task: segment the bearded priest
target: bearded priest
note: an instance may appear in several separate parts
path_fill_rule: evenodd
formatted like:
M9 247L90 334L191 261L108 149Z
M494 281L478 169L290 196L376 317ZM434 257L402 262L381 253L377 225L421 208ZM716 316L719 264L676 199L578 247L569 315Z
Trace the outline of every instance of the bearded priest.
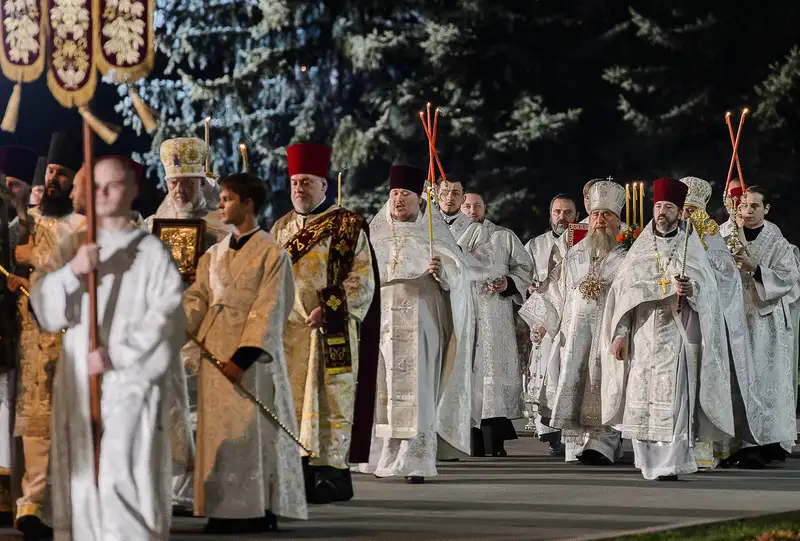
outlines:
M568 248L565 234L570 223L575 221L578 214L576 203L566 192L555 196L550 203L550 230L528 241L525 247L532 258L534 267L532 283L527 292L532 295L548 278L563 258ZM564 457L564 448L559 431L542 423L543 416L549 418L549 413L543 405L541 395L544 385L552 344L551 337L547 335L541 338L532 330L531 337L532 347L529 360L528 377L525 390L525 413L529 420L529 427L534 427L540 440L549 442L551 456Z
M694 450L695 443L720 441L734 435L730 387L730 372L722 316L719 312L718 291L714 271L696 234L679 228L679 216L689 188L677 180L664 178L654 181L654 217L633 244L608 293L602 323L602 423L622 431L622 437L632 439L636 465L647 480L676 480L678 475L697 472Z
M317 144L295 144L287 148L293 210L278 220L272 229L273 237L291 256L296 287L295 302L284 332L284 343L296 414L300 425L300 439L319 456L304 459L307 498L310 503L325 503L350 500L353 496L349 465L368 461L374 416L380 301L375 282L376 271L365 220L359 215L338 206L326 195L330 148Z
M603 313L607 291L627 253L617 245L617 237L620 232L620 215L625 205L625 190L621 185L608 181L598 181L591 186L589 193L590 227L588 236L568 251L563 261L520 310L520 315L537 335L539 345L546 335L560 347L552 354L554 366L561 369L548 379L544 401L551 412L549 426L562 429L562 437L566 444L566 461L577 461L593 465L608 465L622 457L621 433L603 425L600 418L601 340L599 321Z
M680 181L688 186L688 191L683 210L683 219L691 221L692 227L699 237L714 271L719 293L719 312L724 316L725 334L730 355L731 371L731 392L736 436L734 440L710 443L696 442L695 457L700 468L711 469L730 456L744 442L755 444L763 441L772 429L765 422L768 415L762 400L754 390L758 376L744 310L742 282L734 259L720 233L720 227L707 215L706 206L712 194L711 184L697 177L685 177Z
M372 470L376 477L404 476L410 484L423 483L425 477L436 476L437 453L450 455L455 450L463 454L470 454L471 404L471 385L475 322L468 266L462 252L439 213L433 211L429 229L429 218L420 209L420 197L426 178L425 171L409 165L394 165L390 171L390 198L371 221L370 228L379 267L382 303L376 428L375 433L380 450L376 463L361 471Z

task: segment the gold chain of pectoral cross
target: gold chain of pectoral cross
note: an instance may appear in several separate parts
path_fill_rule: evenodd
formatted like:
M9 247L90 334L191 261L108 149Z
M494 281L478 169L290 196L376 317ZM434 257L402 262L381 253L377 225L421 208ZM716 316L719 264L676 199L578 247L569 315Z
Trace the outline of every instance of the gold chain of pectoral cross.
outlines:
M390 216L391 229L392 237L392 243L394 255L392 263L392 273L394 273L399 263L399 255L400 251L403 246L398 246L396 239L395 222ZM406 237L407 242L408 237Z
M658 249L656 235L653 233L653 243L656 259L657 268L660 274L660 278L656 283L662 288L662 294L666 294L668 285L670 284L670 280L666 276L667 271L669 270L669 266L676 252L678 244L676 241L665 265L662 266L662 257Z

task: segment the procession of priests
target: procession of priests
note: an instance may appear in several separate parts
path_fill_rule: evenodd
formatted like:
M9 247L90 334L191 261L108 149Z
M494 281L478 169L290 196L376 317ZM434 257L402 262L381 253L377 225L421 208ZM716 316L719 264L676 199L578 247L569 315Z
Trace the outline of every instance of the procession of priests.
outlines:
M160 154L168 193L154 214L144 219L132 209L143 183L143 167L128 156L106 155L84 164L77 134L54 133L47 157L23 147L0 147L0 167L5 193L0 206L0 264L6 285L0 298L0 512L29 540L168 540L172 516L203 517L211 534L254 533L277 529L279 521L308 519L308 507L358 498L352 477L398 478L421 491L443 463L470 457L504 457L521 421L549 446L552 457L599 468L631 456L645 480L667 481L722 465L757 469L785 459L796 439L798 336L800 329L800 253L767 218L773 204L768 191L733 178L722 195L731 218L720 226L708 215L713 185L699 177L660 178L647 187L592 178L579 199L560 193L549 204L549 229L524 243L513 231L490 220L491 203L464 174L427 171L403 162L387 167L383 203L370 218L344 207L329 184L331 148L318 143L298 143L286 147L291 209L265 229L259 221L267 204L276 208L264 180L246 171L219 178L210 173L207 142L191 137L163 140Z

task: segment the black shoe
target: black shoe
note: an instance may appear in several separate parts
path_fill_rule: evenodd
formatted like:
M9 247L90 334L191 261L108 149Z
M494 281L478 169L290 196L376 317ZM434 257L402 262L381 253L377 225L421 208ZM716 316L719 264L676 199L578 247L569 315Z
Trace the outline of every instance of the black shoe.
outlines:
M24 541L38 541L44 539L52 539L53 535L53 530L42 522L36 515L25 515L17 519L16 528L23 533Z
M585 465L598 466L604 466L611 465L613 462L601 453L595 450L587 450L582 453L577 458L579 462Z
M742 469L746 469L761 470L766 469L767 463L759 454L755 453L743 457L739 459L736 466Z
M557 443L551 444L549 453L551 457L564 458L566 453L565 445L559 442Z
M422 476L406 476L405 479L407 484L424 484L424 477Z
M327 479L320 479L318 478L308 502L314 504L327 504L337 500L339 495L336 487L334 483Z
M193 512L193 508L183 504L172 504L172 516L177 517L192 517L194 516Z
M658 476L657 480L660 481L678 481L678 475L670 475L666 476Z
M207 523L203 531L207 534L231 534L254 533L260 533L272 530L277 530L277 520L274 514L267 511L267 515L264 517L244 519L231 519L209 518Z

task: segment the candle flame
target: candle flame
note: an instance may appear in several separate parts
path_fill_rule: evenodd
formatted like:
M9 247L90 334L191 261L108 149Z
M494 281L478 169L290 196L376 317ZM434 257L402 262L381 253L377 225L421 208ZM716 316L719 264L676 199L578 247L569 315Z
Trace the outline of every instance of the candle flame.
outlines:
M241 151L246 149L246 145L244 143L240 143L239 147Z
M727 117L725 118L729 118L732 114L731 111L727 111L725 116Z
M429 101L426 105L426 107L430 107L431 105L431 104Z
M744 115L748 114L750 110L748 109L750 108L745 107L742 112L743 116Z
M208 115L205 119L206 124L207 123L210 123L211 119L210 115L209 117Z

